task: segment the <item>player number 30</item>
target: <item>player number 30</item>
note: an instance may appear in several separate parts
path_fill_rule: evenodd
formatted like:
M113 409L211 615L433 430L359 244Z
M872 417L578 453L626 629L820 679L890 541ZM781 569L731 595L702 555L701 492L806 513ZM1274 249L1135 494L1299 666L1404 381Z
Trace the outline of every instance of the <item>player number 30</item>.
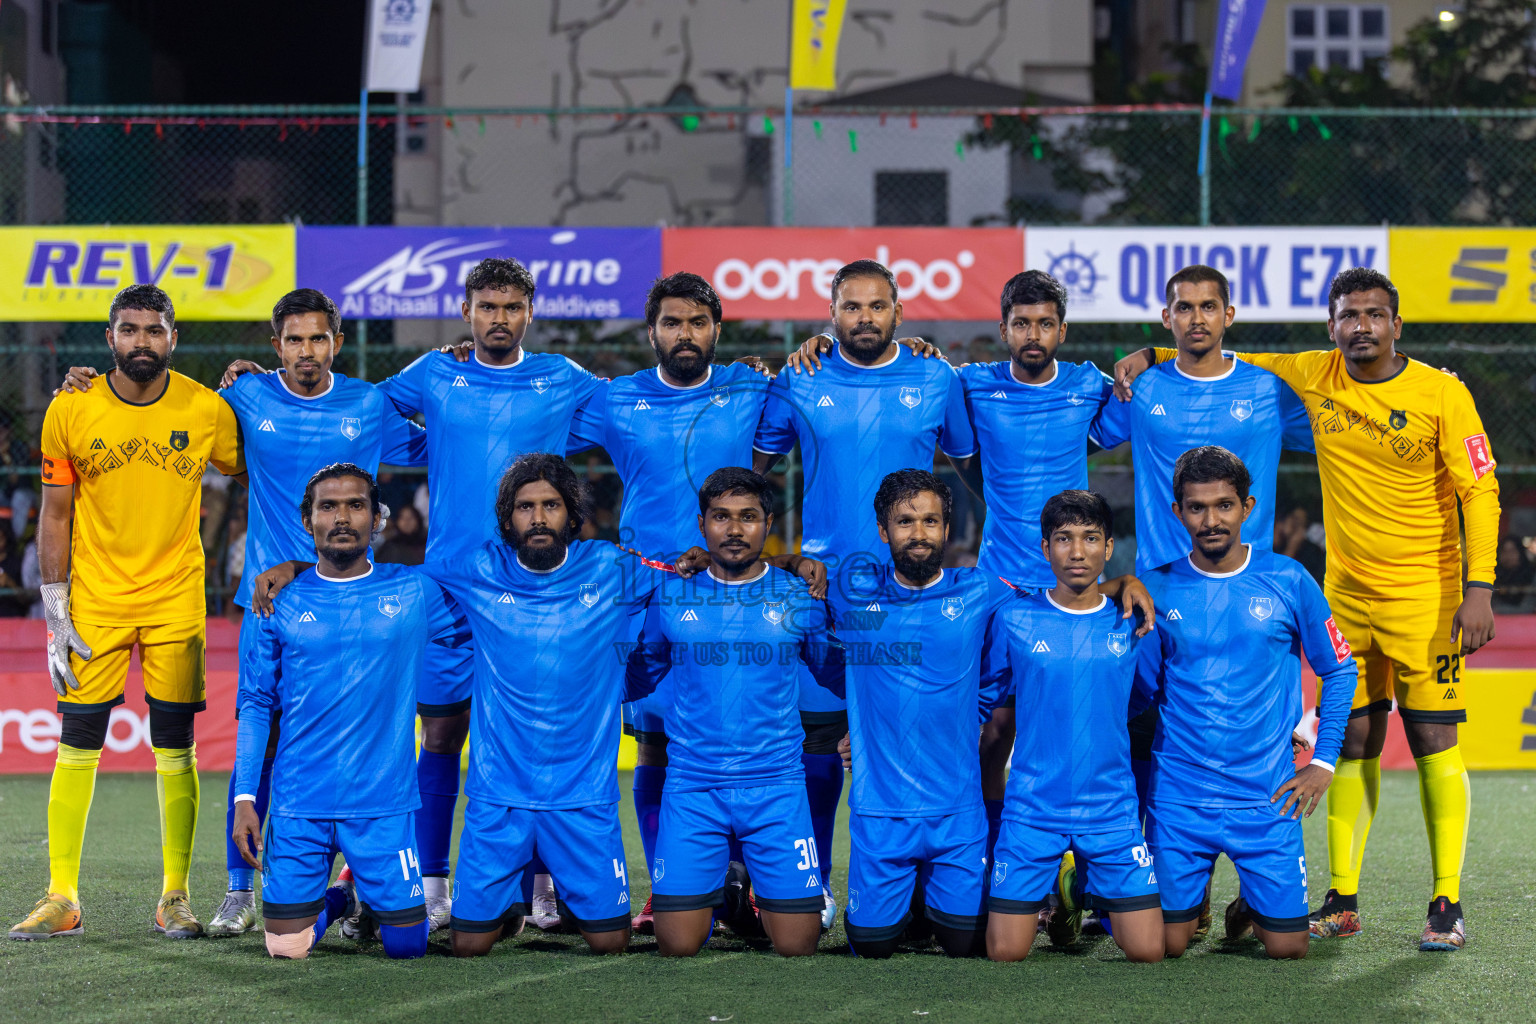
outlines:
M796 866L796 870L807 870L819 867L816 845L814 837L796 840L794 844L796 849L800 854L800 860Z

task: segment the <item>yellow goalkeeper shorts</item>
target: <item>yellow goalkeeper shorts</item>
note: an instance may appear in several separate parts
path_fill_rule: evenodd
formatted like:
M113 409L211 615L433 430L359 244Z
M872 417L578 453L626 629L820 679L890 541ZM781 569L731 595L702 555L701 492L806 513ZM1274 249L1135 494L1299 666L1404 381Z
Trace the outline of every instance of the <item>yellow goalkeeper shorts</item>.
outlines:
M1394 699L1404 721L1454 723L1466 721L1465 691L1462 684L1460 644L1451 642L1452 620L1462 598L1458 593L1417 593L1391 597L1367 597L1334 591L1326 595L1336 623L1351 646L1359 667L1359 677L1352 704L1351 718L1390 708Z
M124 691L132 649L138 647L147 704L174 711L203 711L206 707L205 618L151 626L107 626L76 622L76 631L93 653L89 662L72 653L71 666L81 688L68 690L58 701L59 713L87 713L108 710L124 702Z

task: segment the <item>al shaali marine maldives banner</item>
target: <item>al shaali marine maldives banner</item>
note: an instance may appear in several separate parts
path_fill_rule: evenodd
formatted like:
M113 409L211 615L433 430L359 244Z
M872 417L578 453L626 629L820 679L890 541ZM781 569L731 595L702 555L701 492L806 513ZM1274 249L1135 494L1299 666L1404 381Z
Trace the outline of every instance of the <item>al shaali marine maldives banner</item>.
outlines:
M318 288L336 301L344 318L413 319L459 318L466 276L478 261L493 256L517 258L530 271L535 281L534 314L539 317L565 319L642 318L647 291L661 269L660 228L575 228L419 227L302 227L297 230L297 279L300 286Z
M1026 228L1025 236L1026 266L1047 271L1061 281L1069 293L1067 320L1083 322L1145 322L1159 318L1167 279L1178 270L1193 264L1209 264L1228 276L1239 321L1301 322L1326 320L1328 287L1339 272L1352 266L1368 266L1388 273L1388 228L1376 227L1190 227L1168 228L1097 227Z
M179 320L196 321L266 320L277 297L294 288L294 228L290 225L103 226L54 225L0 228L0 321L105 321L111 301L120 289L138 283L156 284L170 295Z

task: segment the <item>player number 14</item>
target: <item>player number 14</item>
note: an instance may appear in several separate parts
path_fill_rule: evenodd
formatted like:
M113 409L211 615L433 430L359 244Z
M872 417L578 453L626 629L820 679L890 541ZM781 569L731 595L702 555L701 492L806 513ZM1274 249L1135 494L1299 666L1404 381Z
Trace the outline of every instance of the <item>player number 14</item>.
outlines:
M407 881L411 880L411 870L419 870L419 865L413 849L408 848L397 851L401 866L403 879Z

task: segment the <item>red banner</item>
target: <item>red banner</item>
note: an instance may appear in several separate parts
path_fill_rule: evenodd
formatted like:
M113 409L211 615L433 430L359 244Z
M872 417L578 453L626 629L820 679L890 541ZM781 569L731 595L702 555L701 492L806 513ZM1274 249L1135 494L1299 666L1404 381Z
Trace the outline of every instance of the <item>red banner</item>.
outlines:
M45 642L46 628L42 620L0 619L0 662L11 669L0 673L0 774L52 773L61 724L55 695L46 670ZM233 766L236 741L235 705L238 658L238 628L223 618L210 618L207 623L207 711L197 716L196 737L199 768L211 771L229 771ZM148 714L137 653L132 657L125 693L127 703L114 709L100 769L111 772L154 771L155 765L149 738Z
M904 317L909 320L999 320L999 295L1006 280L1023 269L1024 248L1022 228L681 228L662 231L662 273L690 271L708 279L720 295L727 319L825 320L829 315L831 280L841 266L856 259L871 258L889 267L896 277Z

